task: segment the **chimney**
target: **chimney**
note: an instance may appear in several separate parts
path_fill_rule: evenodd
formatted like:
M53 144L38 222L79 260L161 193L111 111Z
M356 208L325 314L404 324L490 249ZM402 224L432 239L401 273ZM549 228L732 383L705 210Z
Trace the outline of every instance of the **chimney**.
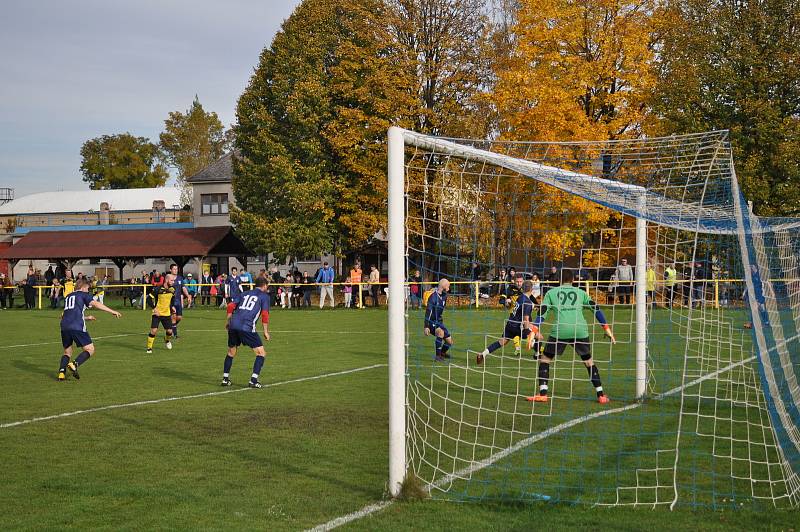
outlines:
M103 202L100 204L99 219L99 225L108 225L110 216L109 205L107 202Z

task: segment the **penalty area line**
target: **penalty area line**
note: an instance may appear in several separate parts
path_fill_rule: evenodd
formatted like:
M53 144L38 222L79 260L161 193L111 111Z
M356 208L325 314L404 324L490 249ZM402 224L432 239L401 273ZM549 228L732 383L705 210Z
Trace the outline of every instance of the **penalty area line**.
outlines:
M427 487L426 491L430 492L433 488L442 489L442 487L459 479L465 479L471 475L501 460L530 445L587 421L602 417L635 409L641 407L644 403L638 402L623 406L591 413L560 424L544 431L528 437L511 446L446 476ZM392 499L368 505L357 511L334 519L311 529L306 532L325 532L383 510L396 502ZM660 400L672 396L700 383L755 360L757 356L752 356L700 377L662 393L653 396L653 400Z
M238 388L221 391L164 398L109 405L47 416L32 418L19 421L0 424L0 429L8 428L45 421L104 411L176 401L217 396L252 390L249 388ZM318 380L338 376L356 373L378 368L387 367L387 364L376 364L367 366L318 375L298 378L279 382L263 384L263 388L272 388L297 383Z

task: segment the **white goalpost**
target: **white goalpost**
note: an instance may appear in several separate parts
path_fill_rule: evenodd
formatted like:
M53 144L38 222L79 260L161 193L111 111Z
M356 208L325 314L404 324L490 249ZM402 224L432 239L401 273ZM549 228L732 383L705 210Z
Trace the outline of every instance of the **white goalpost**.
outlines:
M458 500L520 500L642 506L798 505L800 501L800 388L800 220L757 218L747 211L736 180L726 131L675 137L602 142L521 142L437 138L393 127L388 131L389 358L389 494L399 496L404 480L413 474L437 497ZM594 404L582 362L569 348L551 364L552 401L543 405L524 400L537 387L537 354L503 347L482 364L474 359L503 329L514 284L503 275L510 270L541 278L543 293L556 285L542 276L548 267L574 270L578 284L601 306L619 340L614 347L590 325L592 357L613 400L606 409ZM434 340L422 334L422 313L409 296L407 280L413 269L422 271L426 290L445 277L453 283L443 319L455 341L448 361L433 357ZM630 257L636 265L632 284L612 275L621 257ZM476 263L485 278L475 282L465 271Z

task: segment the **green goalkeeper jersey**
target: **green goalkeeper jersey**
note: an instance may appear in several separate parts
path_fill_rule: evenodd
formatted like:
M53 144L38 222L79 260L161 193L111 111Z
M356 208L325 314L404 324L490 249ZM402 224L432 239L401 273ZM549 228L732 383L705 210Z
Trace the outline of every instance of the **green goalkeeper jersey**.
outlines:
M552 311L555 316L555 323L550 333L553 338L566 340L581 339L589 337L588 325L583 315L584 308L592 308L596 306L585 291L570 284L566 284L550 290L545 295L541 305L541 319L545 320Z

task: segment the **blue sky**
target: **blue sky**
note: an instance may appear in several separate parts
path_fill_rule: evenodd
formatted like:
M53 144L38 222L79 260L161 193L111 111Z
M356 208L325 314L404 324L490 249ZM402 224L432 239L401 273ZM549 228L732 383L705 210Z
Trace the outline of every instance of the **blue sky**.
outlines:
M216 111L226 126L234 122L236 101L248 82L263 47L268 46L283 20L290 14L299 1L251 0L135 1L98 0L36 1L13 0L3 3L0 32L0 187L13 187L17 196L50 190L79 190L87 188L80 175L80 147L86 139L102 135L127 132L156 141L169 111L188 109L196 93L207 111Z

